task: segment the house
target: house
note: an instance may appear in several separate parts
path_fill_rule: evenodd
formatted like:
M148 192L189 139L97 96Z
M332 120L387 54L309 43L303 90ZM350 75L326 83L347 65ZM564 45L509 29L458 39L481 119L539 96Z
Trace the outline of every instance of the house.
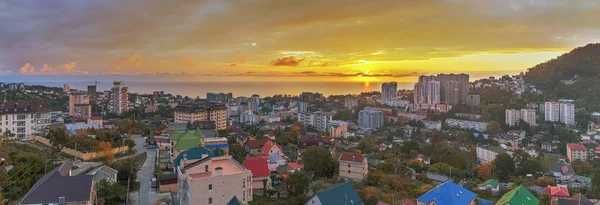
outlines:
M234 136L237 143L241 145L243 145L247 143L247 141L249 141L251 135L244 131L240 130L236 132L235 132Z
M430 158L427 156L422 154L418 154L415 158L415 159L420 161L424 163L425 165L429 165L430 163Z
M451 205L476 205L476 194L458 185L451 182L446 182L441 184L424 194L420 196L416 199L417 204L428 204Z
M508 192L501 197L496 203L496 205L539 205L539 201L528 189L521 185L520 186Z
M577 160L583 161L583 162L587 161L588 157L588 151L586 147L582 144L572 143L568 143L567 146L567 157L571 163Z
M491 178L480 184L478 184L478 188L481 190L489 190L493 192L495 192L499 191L499 187L500 183L495 179L493 178Z
M176 194L178 190L178 174L174 172L163 172L159 177L158 181L159 185L159 192L163 193L170 192L174 194Z
M354 181L361 181L367 176L368 172L368 167L367 158L363 155L352 154L346 153L342 153L338 159L339 165L339 175L341 178L350 179Z
M252 179L253 189L264 189L263 181L266 180L267 189L272 189L271 185L270 172L269 168L268 159L266 156L251 156L246 158L242 164L244 167L252 172Z
M566 184L568 188L575 189L590 189L592 185L592 180L591 178L579 175L574 175L566 181ZM565 181L563 181L563 184L565 184Z
M171 143L170 145L170 140L167 138L162 138L158 136L154 136L156 137L152 138L154 142L159 148L164 149L170 149Z
M269 162L269 167L270 171L276 171L279 166L284 165L288 162L287 161L283 155L283 154L278 152L276 153L271 154L268 156Z
M583 195L579 193L578 193L574 195L574 196L567 199L558 199L556 205L593 205L595 204L588 199L588 198Z
M269 131L265 133L264 137L267 138L272 139L270 140L275 140L276 136L274 132L273 131Z
M104 165L100 167L99 167L88 172L86 175L93 175L94 177L94 183L96 183L100 181L105 180L109 182L116 182L117 178L118 170L116 170L108 166Z
M264 139L252 140L250 140L246 143L245 148L247 152L251 155L268 155L276 153L280 153L281 155L281 147L276 144L271 139L265 138Z
M574 175L575 175L575 172L572 166L571 165L556 163L558 164L552 164L551 166L553 174L554 177L561 181L566 181Z
M304 205L364 205L362 200L354 189L351 183L343 183L318 192L307 201Z
M94 203L95 193L93 187L94 176L90 175L86 175L72 176L71 174L72 164L65 162L47 173L36 182L19 203L21 205L54 204L72 204L93 205Z
M171 145L171 150L172 156L178 156L180 152L184 151L191 148L198 147L202 145L200 137L193 134L189 131L180 134L176 131L177 132L168 137L170 141L172 146Z
M570 197L570 195L567 187L561 186L549 186L546 188L546 192L549 198L551 203L553 204L560 199L566 199Z
M324 147L329 149L332 155L336 154L335 153L334 138L325 136L313 135L303 135L299 140L298 147L299 145L299 152L301 153L305 150L311 147L317 146Z
M436 174L429 172L426 175L427 178L439 184L439 183L443 183L449 181L451 181L451 179L447 176Z
M277 167L277 172L281 174L286 173L292 173L296 171L298 171L302 169L302 166L299 164L295 162L290 162L284 165L280 165L282 166Z

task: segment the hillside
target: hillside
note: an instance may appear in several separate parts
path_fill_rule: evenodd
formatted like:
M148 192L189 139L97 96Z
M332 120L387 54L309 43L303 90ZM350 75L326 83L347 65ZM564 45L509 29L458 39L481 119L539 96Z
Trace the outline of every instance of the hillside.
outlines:
M528 69L525 78L528 83L535 85L539 89L541 89L548 100L554 100L562 98L567 98L576 100L576 107L585 108L587 112L596 111L600 111L600 81L600 44L589 44L585 46L577 48L552 60L542 63Z

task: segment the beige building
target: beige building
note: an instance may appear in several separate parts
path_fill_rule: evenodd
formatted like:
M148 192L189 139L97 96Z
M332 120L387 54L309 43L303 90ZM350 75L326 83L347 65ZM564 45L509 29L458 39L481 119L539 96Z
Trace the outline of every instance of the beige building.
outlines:
M328 132L329 130L329 135L336 138L343 137L344 133L348 132L348 124L342 121L333 120L335 121L329 121L329 127Z
M129 87L126 87L123 81L115 81L113 84L113 88L111 88L109 100L108 109L110 113L118 114L122 114L128 112L129 110L128 88Z
M339 177L344 178L350 179L354 181L361 181L367 176L368 172L368 167L367 158L363 155L358 155L346 153L342 153L338 159L339 165Z
M227 109L224 104L216 103L209 103L205 104L181 104L174 108L174 119L175 123L185 123L199 121L214 121L216 125L217 130L223 130L227 128Z
M181 164L178 168L178 195L181 205L198 204L204 204L215 205L226 204L235 196L244 204L248 204L252 199L252 172L244 167L229 156L221 156L219 157L209 157L198 160L181 160Z
M79 92L75 93L70 93L69 96L69 113L71 116L84 118L86 119L90 117L92 113L91 109L90 98L88 94L86 93L82 93Z
M588 152L586 147L582 144L572 143L568 143L567 146L567 156L568 158L570 163L574 162L575 161L579 161L586 162L588 158Z

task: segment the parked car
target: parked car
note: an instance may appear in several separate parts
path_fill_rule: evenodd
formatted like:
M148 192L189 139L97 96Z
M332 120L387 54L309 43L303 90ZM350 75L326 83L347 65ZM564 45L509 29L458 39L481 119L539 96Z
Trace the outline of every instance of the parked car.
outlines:
M155 149L158 147L155 145L150 145L146 148L151 149Z

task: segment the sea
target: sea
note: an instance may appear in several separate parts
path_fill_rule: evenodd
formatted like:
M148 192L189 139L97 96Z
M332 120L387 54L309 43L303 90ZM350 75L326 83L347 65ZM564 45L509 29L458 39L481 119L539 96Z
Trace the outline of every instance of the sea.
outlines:
M97 91L109 90L115 80L124 81L126 85L131 93L151 93L155 91L162 91L176 95L205 98L207 92L226 93L230 92L235 96L249 96L256 94L266 97L279 94L298 95L304 92L316 92L328 95L358 94L362 92L381 91L381 82L252 82L237 81L217 82L206 82L196 81L192 82L162 81L154 79L109 79L98 80ZM69 78L33 78L29 77L25 78L21 77L8 78L2 75L0 82L9 83L24 83L27 85L41 85L57 87L63 87L65 83L70 85L72 89L86 90L88 85L94 85L96 80L91 78L81 79L77 77ZM410 82L398 82L399 89L412 89L414 83Z

